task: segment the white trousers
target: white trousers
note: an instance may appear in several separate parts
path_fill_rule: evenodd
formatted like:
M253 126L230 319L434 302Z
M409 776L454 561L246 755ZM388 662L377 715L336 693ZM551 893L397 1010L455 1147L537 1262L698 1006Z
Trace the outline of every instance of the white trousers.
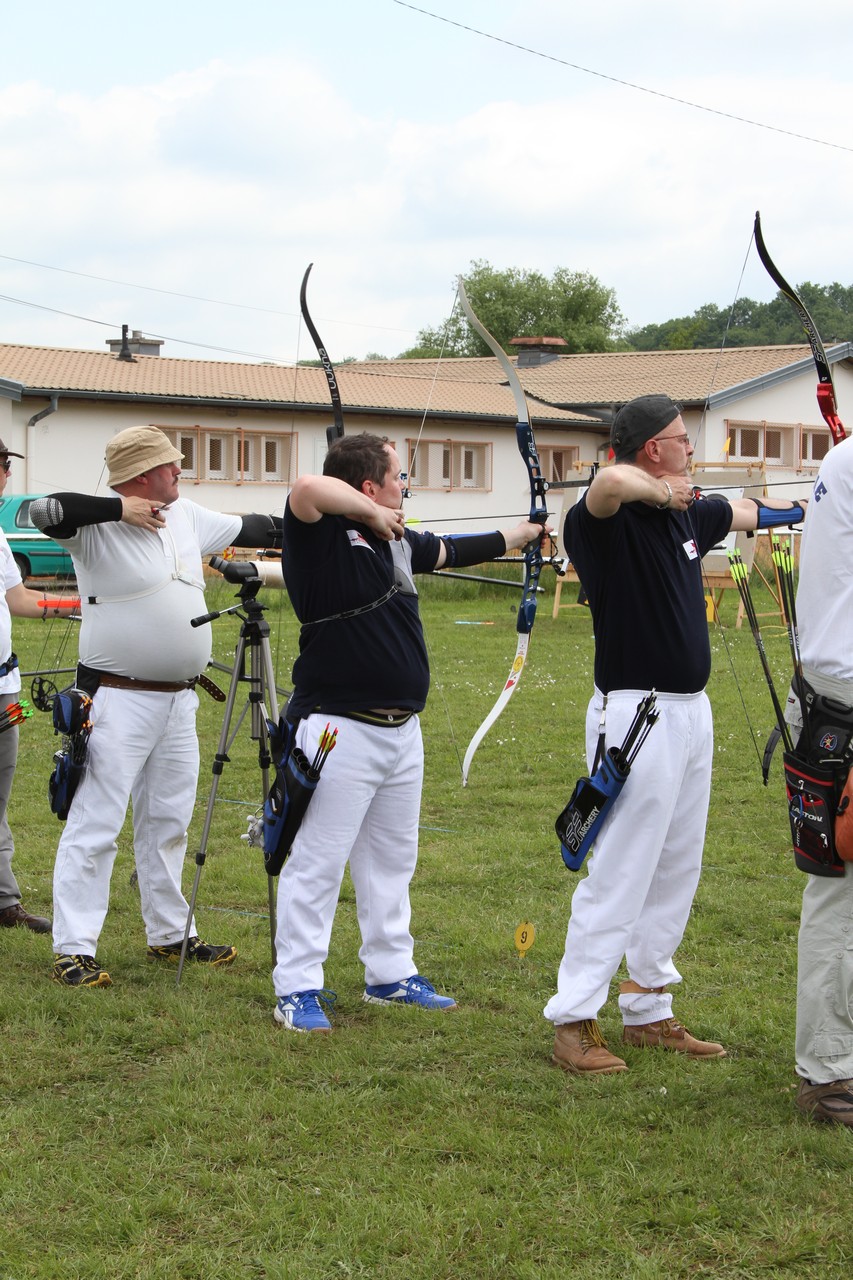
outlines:
M641 987L659 988L682 980L672 958L685 930L700 872L710 790L713 749L713 729L710 703L704 692L692 695L658 694L659 721L653 726L602 829L589 860L588 873L574 891L563 959L558 972L558 990L543 1012L555 1025L596 1018L608 995L610 983L625 955L629 977ZM639 1025L671 1016L671 995L667 992L620 995L619 1002L625 1024ZM609 694L606 712L606 745L621 745L644 691L622 690ZM591 769L598 738L602 698L597 690L588 707L586 727L588 765Z
M276 996L323 988L325 963L344 870L349 860L362 942L359 952L368 985L386 984L410 977L416 972L410 928L409 886L416 866L423 767L423 749L419 719L414 715L402 728L376 727L343 718L331 722L338 727L337 745L328 758L289 857L280 874L277 903L276 964L272 975ZM298 725L297 743L311 761L329 717L313 713Z
M796 1026L796 1069L799 1075L820 1084L853 1077L853 863L846 863L844 878L807 876L804 888L798 946L798 976Z
M131 800L133 807L134 850L142 913L149 945L167 945L183 940L189 906L181 890L181 878L198 779L199 753L195 722L198 699L193 690L165 693L102 688L95 694L86 769L74 798L59 844L54 873L54 951L94 955L108 907L111 874L117 851L117 840Z

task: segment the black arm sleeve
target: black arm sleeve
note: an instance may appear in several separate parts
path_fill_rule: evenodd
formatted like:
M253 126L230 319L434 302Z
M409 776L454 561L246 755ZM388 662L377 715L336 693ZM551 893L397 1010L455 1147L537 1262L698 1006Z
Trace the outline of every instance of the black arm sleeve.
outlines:
M243 547L273 548L280 549L282 545L282 518L266 514L253 513L242 516L242 526L233 540L233 545Z
M506 539L500 531L486 533L478 533L463 535L441 535L446 551L446 567L471 567L494 559L506 553Z
M61 538L72 537L81 526L110 522L119 522L122 517L123 506L121 498L96 497L83 494L60 492L33 501L28 512L35 527L50 536Z

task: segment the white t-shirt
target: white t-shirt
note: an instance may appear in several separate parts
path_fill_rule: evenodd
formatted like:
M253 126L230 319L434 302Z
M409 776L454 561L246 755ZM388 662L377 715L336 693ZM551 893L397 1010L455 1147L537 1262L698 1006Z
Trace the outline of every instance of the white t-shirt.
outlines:
M796 601L798 629L802 662L828 675L844 679L853 679L853 437L833 446L822 461L804 523L800 557L800 573Z
M0 530L0 571L2 586L0 593L0 664L7 661L12 651L12 621L6 598L5 592L21 583L22 579L5 535ZM20 671L16 667L12 672L0 677L0 694L7 694L20 691L21 687Z
M79 647L81 662L94 668L144 680L177 681L192 678L204 670L212 651L211 626L191 627L190 620L206 612L202 556L228 547L241 527L242 517L213 512L181 498L162 511L167 525L156 533L117 521L81 527L72 538L60 539L72 554L81 598L82 618Z

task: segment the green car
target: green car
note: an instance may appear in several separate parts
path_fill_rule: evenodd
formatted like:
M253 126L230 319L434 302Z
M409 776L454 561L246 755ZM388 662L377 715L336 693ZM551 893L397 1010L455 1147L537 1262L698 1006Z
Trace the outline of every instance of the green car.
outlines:
M0 527L5 535L23 579L39 577L69 576L73 574L73 566L70 554L60 545L35 528L31 521L29 513L32 502L45 495L29 494L25 495L5 495L0 498Z

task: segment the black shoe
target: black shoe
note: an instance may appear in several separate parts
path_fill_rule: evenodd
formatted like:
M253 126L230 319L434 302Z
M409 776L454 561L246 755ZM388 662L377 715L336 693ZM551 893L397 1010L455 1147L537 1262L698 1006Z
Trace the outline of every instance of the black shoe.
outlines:
M59 983L74 987L84 986L91 987L104 987L112 985L110 975L102 969L93 956L81 954L55 954L52 978Z
M0 911L0 927L23 927L38 933L47 933L51 931L52 925L49 919L33 915L26 911L19 902Z
M225 965L233 962L237 954L236 948L231 945L212 945L203 941L197 936L193 936L188 939L186 960L213 966ZM147 956L149 960L163 960L175 964L179 964L182 942L166 945L148 947Z

